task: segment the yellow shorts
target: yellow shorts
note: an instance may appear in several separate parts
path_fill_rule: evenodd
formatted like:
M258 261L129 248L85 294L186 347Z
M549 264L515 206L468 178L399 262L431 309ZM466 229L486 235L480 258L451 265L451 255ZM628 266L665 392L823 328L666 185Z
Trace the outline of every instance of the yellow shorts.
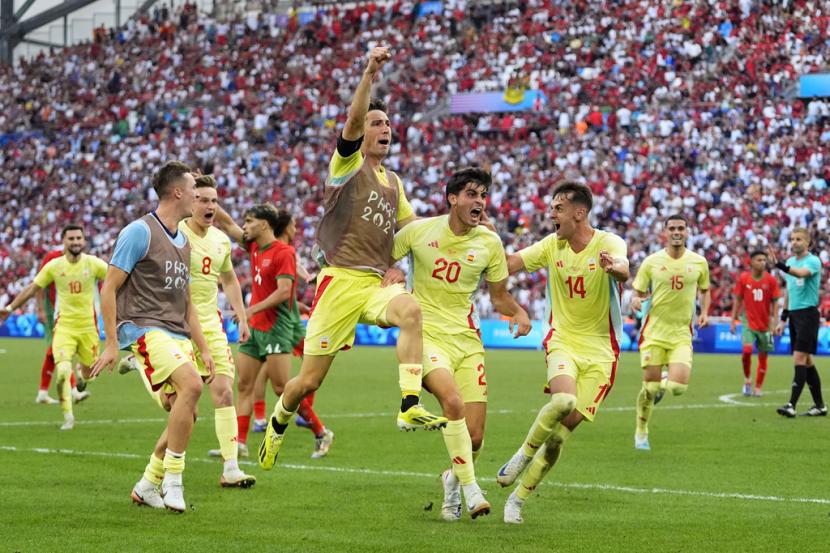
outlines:
M223 328L214 329L208 328L203 328L203 333L208 346L209 352L215 364L215 374L227 376L233 380L235 373L235 367L233 359L233 355ZM202 362L199 349L193 343L193 347L197 369L201 376L208 376L209 372Z
M183 365L190 363L195 367L196 361L190 340L174 338L162 330L150 330L131 345L131 349L139 364L142 377L148 379L154 391L162 390L164 393L171 394L176 392L169 379L176 370Z
M317 279L317 290L312 307L312 312L306 331L304 350L304 355L333 355L342 350L351 348L354 342L356 325L362 323L384 326L390 326L385 318L389 303L398 296L409 293L399 284L381 288L381 277L375 273L338 268L327 267L320 272Z
M576 356L563 349L553 349L546 357L548 382L559 376L570 376L576 381L577 393L577 400L576 409L587 420L592 422L601 403L608 395L614 383L616 372L617 362L596 362L586 357Z
M67 362L71 362L77 353L80 363L86 366L91 366L98 357L100 340L97 329L90 328L77 330L57 324L52 341L52 350L55 363Z
M448 370L453 376L464 403L477 402L487 402L488 395L484 359L484 349L481 341L465 337L464 338L439 340L434 336L424 336L423 376L426 377L431 372L440 368Z
M669 345L664 343L650 343L646 341L640 347L640 351L641 367L654 366L662 366L672 364L682 364L692 368L692 363L693 350L690 342L673 345Z

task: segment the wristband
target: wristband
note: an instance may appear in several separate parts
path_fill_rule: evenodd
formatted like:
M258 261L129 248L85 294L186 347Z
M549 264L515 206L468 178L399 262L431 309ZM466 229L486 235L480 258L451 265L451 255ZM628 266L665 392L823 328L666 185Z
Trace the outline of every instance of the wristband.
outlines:
M788 319L789 315L789 311L788 309L783 309L785 310L782 310L781 316L780 318L782 322L786 322Z
M788 265L783 261L778 261L775 265L776 268L787 274L789 274L790 273L790 269Z

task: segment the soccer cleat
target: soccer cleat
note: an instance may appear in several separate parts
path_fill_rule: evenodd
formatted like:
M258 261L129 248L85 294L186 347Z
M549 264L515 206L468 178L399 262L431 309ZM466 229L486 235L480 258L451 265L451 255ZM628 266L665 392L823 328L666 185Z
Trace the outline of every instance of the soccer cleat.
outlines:
M792 404L788 403L781 407L777 408L777 413L788 418L793 418L796 416L796 412Z
M749 383L744 383L742 391L742 395L746 397L750 397L751 395L751 384Z
M482 491L476 482L463 486L467 509L472 519L476 519L477 517L489 514L491 509L490 503L486 501Z
M510 524L522 524L523 520L521 512L524 502L525 501L517 497L515 489L507 499L504 509L504 522Z
M59 400L53 398L49 396L47 390L40 390L36 397L36 403L41 404L47 404L51 405L60 403Z
M252 487L256 482L256 477L245 473L240 468L232 471L226 472L220 477L220 486L224 488L234 487L246 489Z
M324 428L323 435L315 440L315 451L312 453L311 458L318 459L326 456L332 444L334 437L334 433L327 428Z
M665 395L666 390L668 381L668 371L663 371L661 375L661 380L659 389L655 396L654 401L654 405L658 405Z
M157 509L164 509L165 505L157 487L147 488L141 488L141 482L138 482L133 489L131 493L131 498L134 503L141 506L146 506Z
M265 470L271 470L275 463L284 439L284 434L277 434L274 428L274 424L276 424L276 419L272 417L271 422L268 426L263 440L260 445L259 450L258 461L261 468Z
M134 355L127 355L120 360L117 366L119 374L123 375L129 372L134 370L138 370L138 366Z
M166 479L162 481L161 490L161 495L163 499L164 507L175 512L182 513L186 511L186 503L183 496L184 490L184 484L168 482Z
M752 397L762 397L762 392L760 388L755 388L752 394Z
M75 389L79 392L84 392L87 387L87 382L81 374L79 370L76 373L76 384Z
M257 433L265 432L267 427L268 422L266 418L262 420L255 420L252 428L252 432Z
M521 447L499 470L496 479L500 486L505 487L511 485L531 461L532 457L525 455Z
M74 403L79 403L90 397L91 393L88 391L81 391L78 389L73 389L71 393L72 398Z
M442 518L446 521L455 521L460 520L462 508L460 482L455 476L451 468L449 468L442 473L441 478L444 490L444 499L441 512Z
M68 430L73 430L75 421L73 413L65 413L64 416L65 422L59 429L63 431Z
M411 431L419 429L430 430L436 430L446 427L448 420L446 417L433 415L429 412L420 404L416 404L408 409L404 412L399 412L397 419L398 428L403 431Z
M646 451L650 451L650 446L648 438L648 434L643 434L635 433L635 449L640 450Z
M295 425L302 428L310 428L311 426L309 422L304 418L298 414L295 418Z
M800 415L802 416L813 417L823 416L827 416L828 412L827 406L823 406L819 407L815 405Z

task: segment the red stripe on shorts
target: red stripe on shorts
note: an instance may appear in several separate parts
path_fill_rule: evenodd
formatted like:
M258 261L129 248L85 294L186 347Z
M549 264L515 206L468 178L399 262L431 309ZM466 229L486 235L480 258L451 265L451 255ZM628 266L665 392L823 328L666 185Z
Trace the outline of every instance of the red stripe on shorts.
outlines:
M326 275L318 287L313 300L312 304L310 308L310 314L313 312L320 298L323 294L332 280L333 280L333 275Z
M640 335L638 341L638 350L641 345L642 345L645 335L645 331L649 321L650 316L648 315L647 315L642 327L640 331Z
M155 370L150 361L149 354L147 350L146 338L143 334L137 341L138 345L138 354L142 356L145 365L145 369L144 373L151 386L152 391L157 391L162 388L162 384L153 385L151 377Z

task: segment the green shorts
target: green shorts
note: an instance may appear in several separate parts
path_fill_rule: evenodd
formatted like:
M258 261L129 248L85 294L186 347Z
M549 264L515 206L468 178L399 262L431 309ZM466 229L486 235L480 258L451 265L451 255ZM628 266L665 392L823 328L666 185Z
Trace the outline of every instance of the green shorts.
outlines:
M772 352L774 349L774 339L772 334L769 330L764 332L750 329L747 323L742 324L742 342L743 346L757 344L758 352Z
M278 354L291 354L293 350L305 336L305 328L300 320L288 320L282 321L278 320L268 332L255 329L251 329L251 336L248 341L239 345L239 352L262 361L269 355Z

